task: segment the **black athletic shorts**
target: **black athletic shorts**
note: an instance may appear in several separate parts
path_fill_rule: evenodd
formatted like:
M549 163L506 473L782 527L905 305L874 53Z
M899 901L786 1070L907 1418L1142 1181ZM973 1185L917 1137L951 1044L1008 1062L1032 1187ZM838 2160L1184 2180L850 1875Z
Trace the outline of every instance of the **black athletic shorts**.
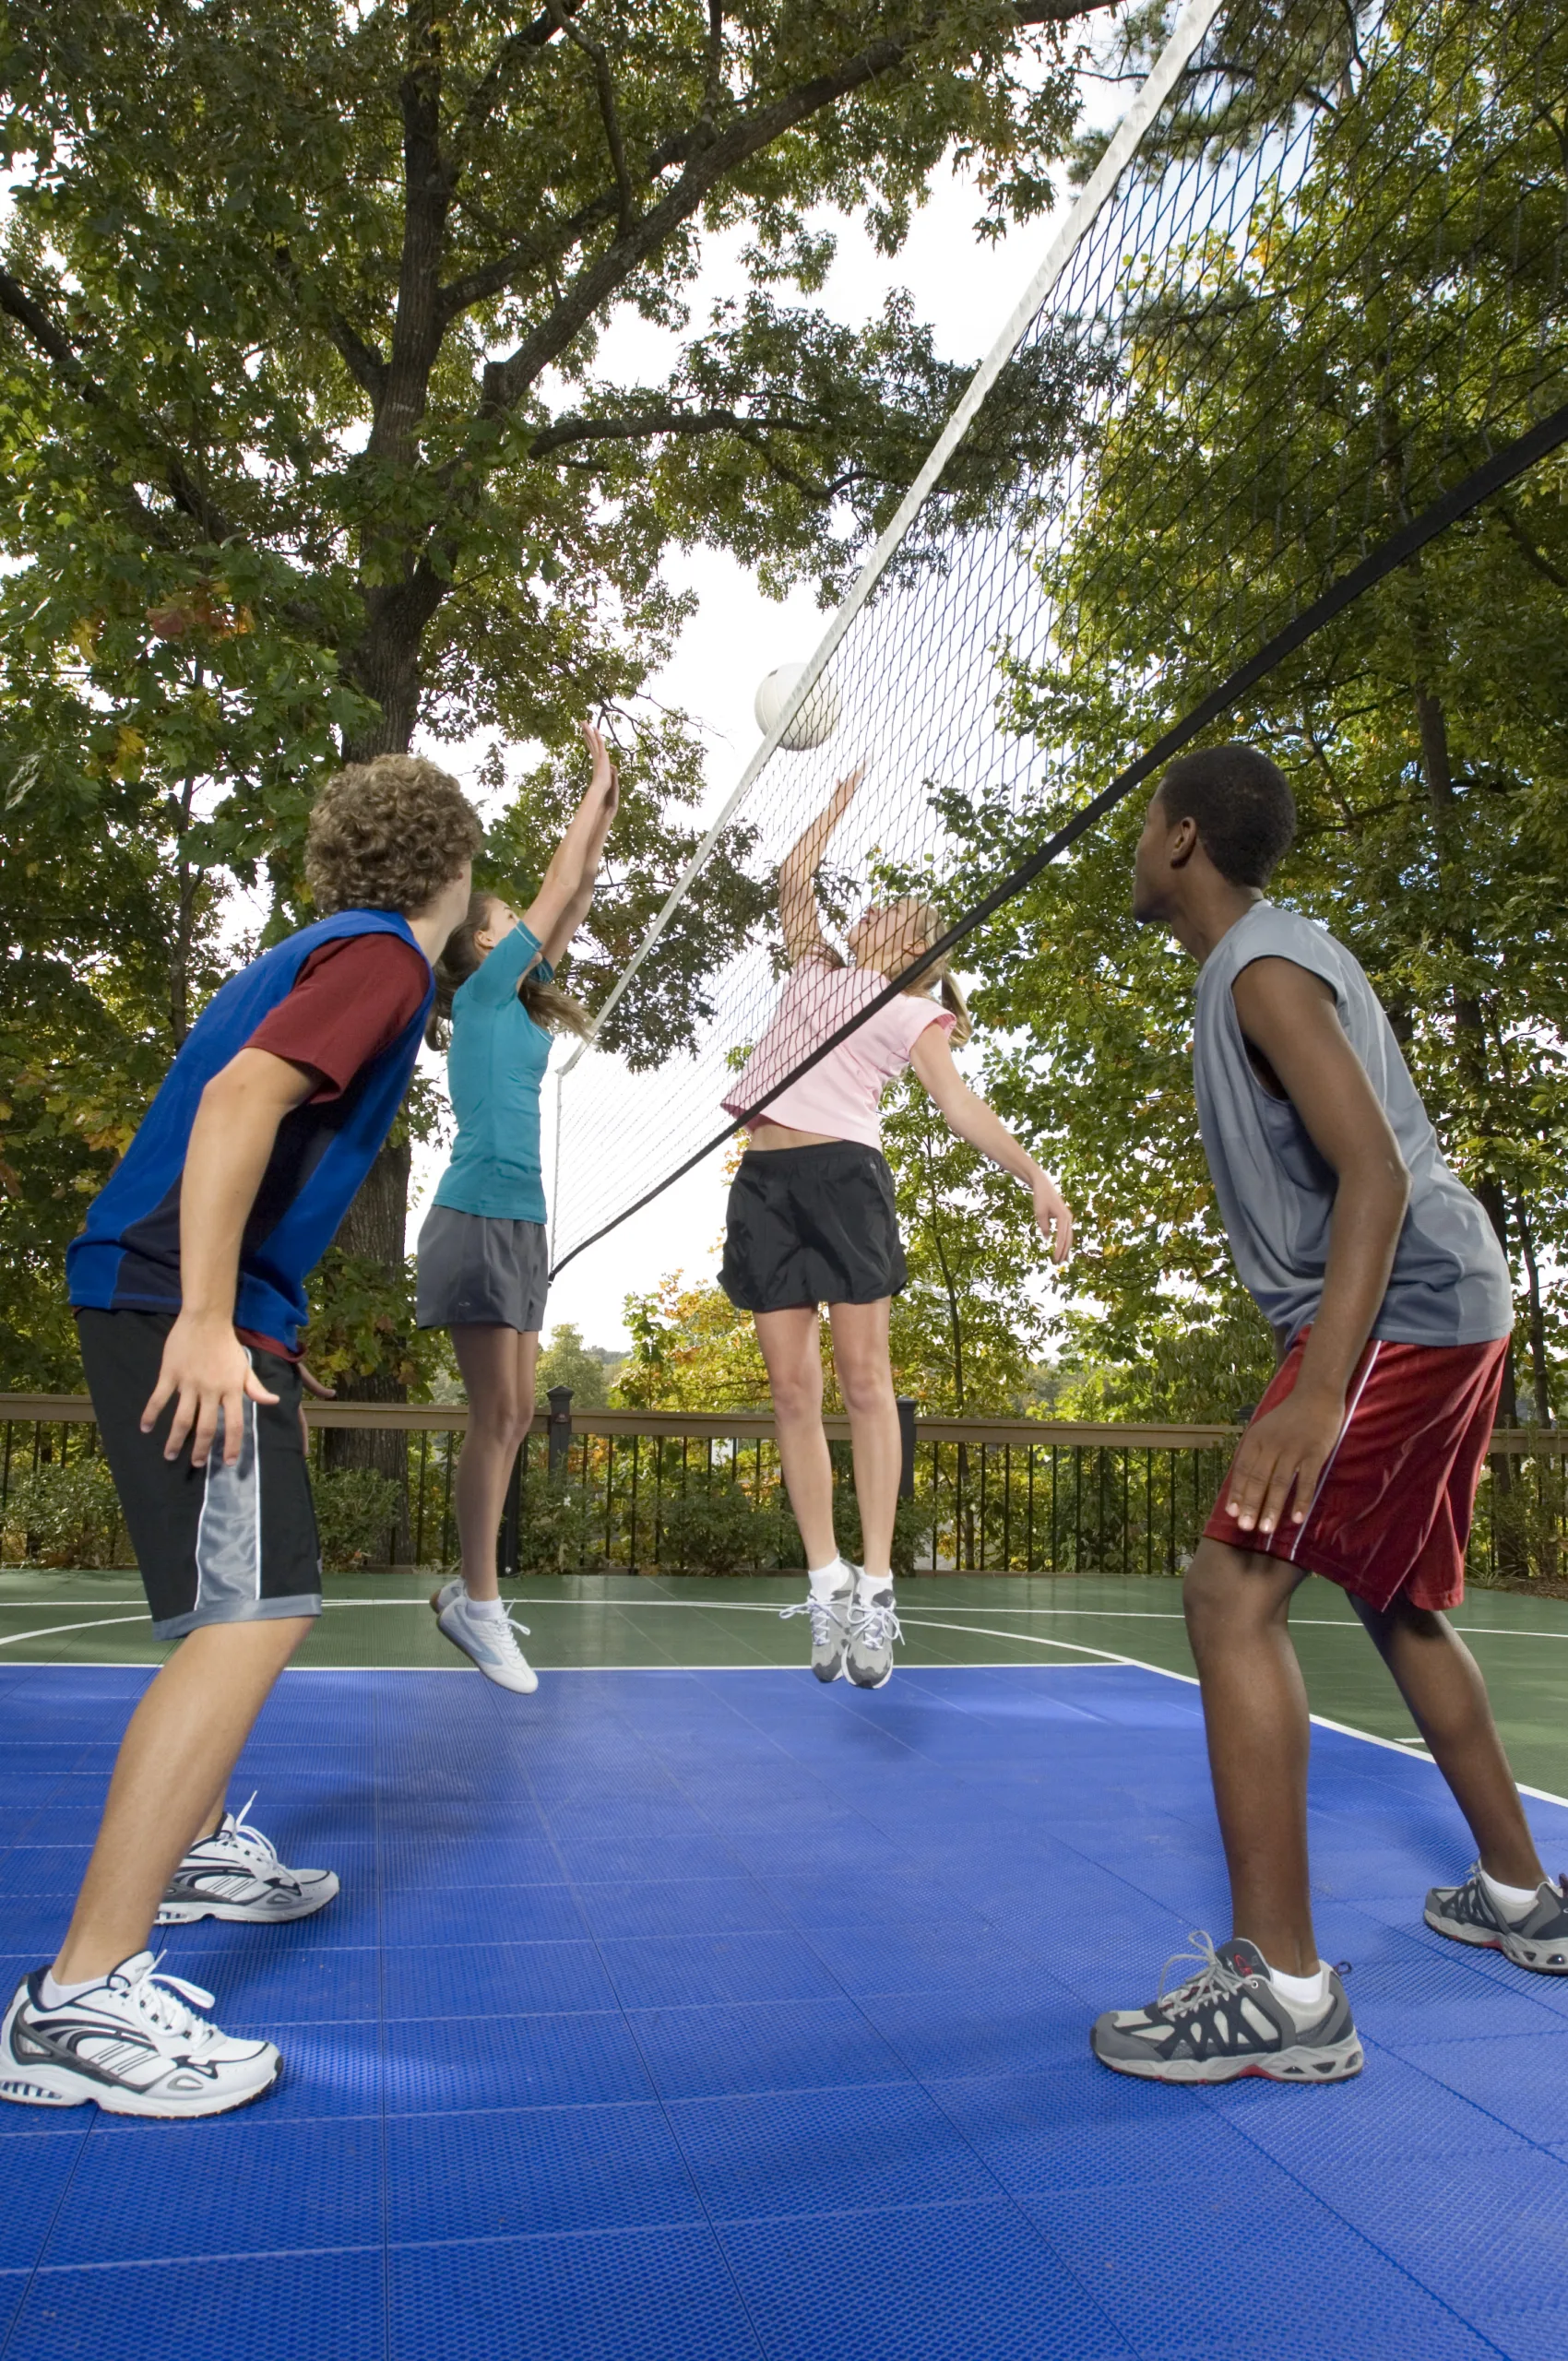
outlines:
M176 1639L201 1625L319 1615L322 1607L319 1548L300 1421L302 1382L296 1366L280 1357L247 1347L255 1371L277 1405L245 1402L243 1450L232 1467L221 1464L221 1424L206 1469L193 1468L188 1442L176 1461L162 1454L176 1405L167 1405L151 1433L141 1432L140 1418L157 1381L172 1314L87 1309L77 1312L80 1348L99 1430L137 1557L158 1639Z
M794 1148L745 1152L731 1186L720 1284L736 1307L754 1312L820 1304L872 1302L901 1291L908 1282L891 1175L881 1151L858 1143L841 1141Z

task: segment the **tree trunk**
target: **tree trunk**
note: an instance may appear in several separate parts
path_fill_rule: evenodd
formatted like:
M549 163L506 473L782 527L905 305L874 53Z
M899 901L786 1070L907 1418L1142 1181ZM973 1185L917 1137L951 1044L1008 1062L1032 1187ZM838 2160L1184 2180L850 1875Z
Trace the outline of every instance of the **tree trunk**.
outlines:
M1544 1430L1552 1424L1549 1366L1541 1295L1531 1226L1526 1203L1519 1199L1515 1204L1515 1217L1526 1275L1528 1307L1528 1328L1535 1424Z
M407 1197L411 1157L410 1143L406 1135L382 1148L343 1221L336 1241L344 1252L392 1272L403 1263ZM393 1478L398 1488L392 1555L395 1564L410 1563L412 1554L408 1494L408 1437L399 1430L324 1430L324 1460L329 1469L371 1468ZM337 1389L339 1398L366 1402L398 1403L407 1399L407 1386L389 1376L374 1374L340 1380Z

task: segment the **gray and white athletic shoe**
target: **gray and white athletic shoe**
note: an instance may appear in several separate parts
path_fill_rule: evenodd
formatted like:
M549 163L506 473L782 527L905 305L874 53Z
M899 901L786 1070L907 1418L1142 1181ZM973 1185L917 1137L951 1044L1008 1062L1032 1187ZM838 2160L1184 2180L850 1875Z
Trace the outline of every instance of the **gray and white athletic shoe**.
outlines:
M1500 1950L1512 1962L1528 1970L1551 1975L1568 1975L1568 1877L1542 1881L1531 1909L1519 1918L1506 1919L1492 1902L1476 1863L1462 1886L1429 1890L1424 1913L1425 1923L1439 1933L1464 1943Z
M518 1645L517 1633L529 1636L529 1628L505 1615L482 1617L472 1613L464 1584L458 1577L442 1585L430 1598L441 1632L498 1686L517 1693L530 1693L538 1689L538 1677Z
M159 1975L153 1953L146 1951L124 1962L90 1989L53 2009L42 2001L43 1970L30 1975L18 1989L0 2029L0 2099L42 2106L70 2107L89 2100L113 2114L169 2118L211 2116L249 2105L270 2091L281 2072L281 2057L272 2043L229 2038L195 2010L212 2006L211 1995L176 1976Z
M1091 2031L1091 2048L1099 2061L1122 2074L1181 2083L1216 2083L1251 2076L1303 2083L1334 2082L1360 2073L1364 2057L1338 1975L1329 1970L1324 2007L1303 2023L1276 1988L1267 1964L1251 1941L1233 1937L1217 1952L1206 1933L1195 1929L1188 1938L1194 1946L1199 1970L1170 1993L1164 1992L1145 2008L1102 2013Z
M780 1610L780 1620L802 1615L810 1616L812 1638L811 1667L819 1681L831 1683L843 1675L855 1584L854 1569L841 1563L841 1580L835 1585L830 1599L825 1601L811 1594L806 1600Z
M335 1898L340 1889L339 1876L328 1869L291 1869L282 1864L272 1843L247 1820L254 1794L239 1814L228 1814L217 1833L191 1847L177 1868L156 1916L158 1926L187 1923L208 1918L257 1924L281 1923L312 1915Z
M858 1596L850 1610L849 1644L846 1669L849 1681L863 1688L875 1690L885 1684L892 1673L894 1644L903 1637L895 1608L893 1586L890 1583L864 1601Z

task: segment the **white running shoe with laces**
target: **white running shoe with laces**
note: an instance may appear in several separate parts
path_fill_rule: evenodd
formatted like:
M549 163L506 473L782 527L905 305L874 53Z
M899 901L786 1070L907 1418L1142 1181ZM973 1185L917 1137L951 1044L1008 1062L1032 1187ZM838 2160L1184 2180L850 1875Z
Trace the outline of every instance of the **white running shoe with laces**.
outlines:
M167 2118L209 2116L246 2106L267 2094L281 2074L282 2058L271 2042L230 2038L196 2010L212 2006L212 1995L176 1976L161 1975L150 1951L126 1960L89 1989L51 2009L42 2000L43 1969L19 1985L0 2030L0 2099L44 2106L74 2106L91 2100L104 2111L124 2115Z
M472 1613L461 1577L448 1581L432 1595L430 1602L443 1634L473 1661L486 1677L497 1685L516 1693L530 1693L538 1689L538 1678L517 1643L517 1632L529 1635L529 1628L507 1616L477 1617Z
M338 1875L328 1869L291 1869L282 1864L271 1841L247 1821L254 1794L238 1815L227 1814L219 1831L193 1845L177 1867L158 1913L156 1924L165 1926L210 1918L255 1924L280 1923L309 1916L332 1900L340 1890Z
M855 1570L838 1560L839 1576L829 1597L820 1597L813 1591L804 1601L779 1610L780 1619L790 1619L802 1615L809 1615L812 1638L811 1667L819 1681L831 1684L844 1673L855 1584Z

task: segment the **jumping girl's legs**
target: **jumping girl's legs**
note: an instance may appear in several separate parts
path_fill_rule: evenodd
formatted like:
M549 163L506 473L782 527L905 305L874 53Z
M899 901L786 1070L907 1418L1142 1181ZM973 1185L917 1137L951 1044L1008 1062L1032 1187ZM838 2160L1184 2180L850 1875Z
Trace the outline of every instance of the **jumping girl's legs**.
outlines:
M902 1448L889 1354L890 1298L866 1303L828 1305L837 1376L849 1418L856 1491L861 1515L864 1586L885 1587L891 1580L891 1549L902 1461Z
M775 1417L777 1442L787 1490L806 1552L809 1569L835 1566L837 1555L834 1532L832 1469L822 1418L823 1390L817 1309L813 1305L754 1314L759 1343L767 1369Z
M540 1335L496 1325L456 1325L449 1331L469 1398L470 1421L459 1461L454 1488L463 1570L462 1577L442 1585L431 1598L443 1633L496 1685L525 1694L537 1688L537 1678L519 1649L516 1634L528 1627L512 1623L499 1597L496 1541L513 1465L532 1420Z
M451 1328L452 1343L469 1404L469 1424L457 1466L454 1489L465 1587L471 1601L498 1598L497 1538L513 1465L533 1419L535 1376L540 1346L539 1332L524 1334L506 1327L472 1325Z

